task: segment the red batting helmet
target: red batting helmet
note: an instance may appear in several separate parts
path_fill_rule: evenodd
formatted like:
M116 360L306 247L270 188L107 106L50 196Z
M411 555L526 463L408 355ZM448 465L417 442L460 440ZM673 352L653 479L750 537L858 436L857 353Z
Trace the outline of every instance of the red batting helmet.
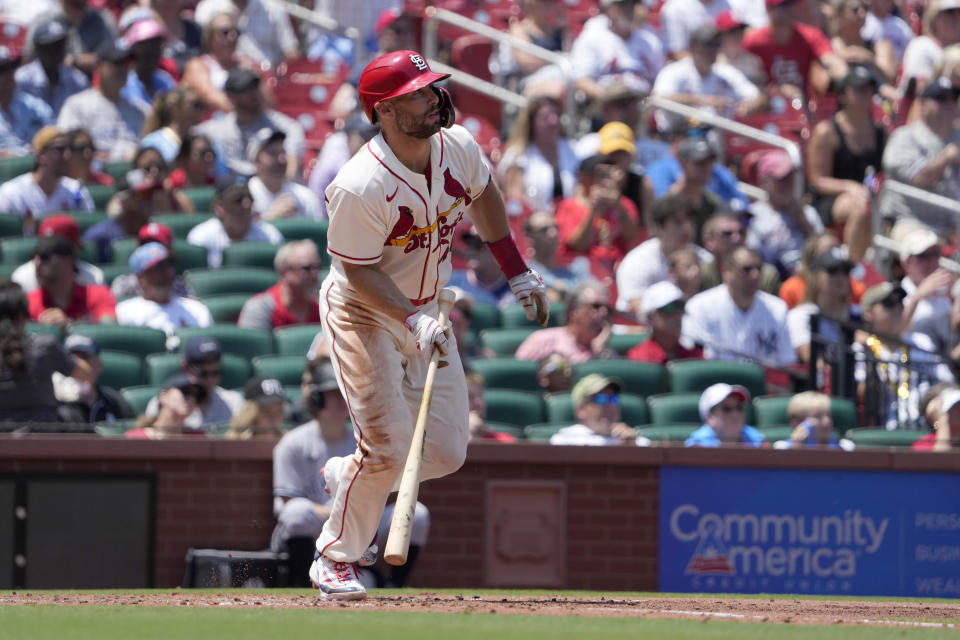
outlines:
M379 57L368 64L360 76L358 92L360 101L367 116L371 122L375 122L374 106L380 101L413 92L430 84L448 78L450 74L442 74L431 71L425 59L417 52L410 50L398 50Z

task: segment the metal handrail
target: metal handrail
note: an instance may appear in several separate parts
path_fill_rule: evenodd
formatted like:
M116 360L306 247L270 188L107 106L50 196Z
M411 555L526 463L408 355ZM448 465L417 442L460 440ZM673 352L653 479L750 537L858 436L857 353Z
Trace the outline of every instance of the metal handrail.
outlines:
M449 74L452 82L463 85L478 92L514 106L520 109L525 108L529 101L526 97L508 90L498 85L480 79L436 60L428 60L431 68L434 72Z
M574 87L572 71L572 65L566 56L530 43L508 33L498 30L478 21L470 19L443 8L429 7L425 11L423 39L424 54L432 68L439 71L441 67L448 69L443 73L449 73L452 68L436 61L438 40L438 23L443 22L485 37L496 42L505 44L555 65L559 68L566 88L567 96L565 103L566 114L571 124L574 122L576 105L574 98ZM458 72L458 76L451 76L452 80L503 102L526 107L527 99L522 95L484 81L469 74ZM507 93L513 98L506 99ZM523 100L522 106L518 98Z
M354 41L356 59L361 60L364 53L364 42L363 35L359 29L351 26L343 27L336 20L288 0L274 0L273 2L290 15L328 31L339 33Z
M917 201L932 207L953 213L955 226L960 230L960 202L933 192L894 180L886 179L883 183L883 191L888 191L910 200ZM879 216L872 216L872 225L874 234L879 234L882 222Z
M878 234L874 234L872 241L873 246L893 253L899 255L901 248L899 244L888 237ZM960 262L941 256L938 262L939 266L956 274L960 274Z

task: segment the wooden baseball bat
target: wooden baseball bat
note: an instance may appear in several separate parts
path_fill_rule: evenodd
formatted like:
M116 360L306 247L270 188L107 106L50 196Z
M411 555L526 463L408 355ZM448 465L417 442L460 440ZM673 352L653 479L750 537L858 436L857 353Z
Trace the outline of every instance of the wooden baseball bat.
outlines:
M405 564L408 554L421 475L422 459L426 426L429 416L435 379L439 364L440 352L434 348L426 375L423 394L411 443L399 487L393 515L384 551L384 559L388 564L396 566ZM448 315L456 296L451 289L441 289L438 298L439 313L437 321L446 328Z

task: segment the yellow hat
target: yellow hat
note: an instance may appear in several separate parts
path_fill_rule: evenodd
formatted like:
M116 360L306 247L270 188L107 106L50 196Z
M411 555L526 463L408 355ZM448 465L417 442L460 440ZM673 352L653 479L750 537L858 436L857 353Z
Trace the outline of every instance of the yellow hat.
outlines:
M600 147L599 152L605 156L616 151L626 151L632 155L636 150L634 134L631 128L627 125L621 122L610 122L602 127L598 132L600 139Z
M34 153L38 154L44 150L53 140L62 135L56 126L49 125L40 129L35 135L32 142Z

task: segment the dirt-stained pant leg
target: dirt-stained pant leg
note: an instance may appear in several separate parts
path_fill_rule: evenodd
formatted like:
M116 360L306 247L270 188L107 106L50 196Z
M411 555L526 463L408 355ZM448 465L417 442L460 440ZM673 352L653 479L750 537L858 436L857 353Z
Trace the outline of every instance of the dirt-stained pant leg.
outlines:
M324 333L330 347L331 359L358 435L358 449L342 466L338 493L334 499L332 511L317 542L317 548L332 560L349 562L358 559L374 537L387 498L399 480L408 453L429 359L417 351L409 331L401 324L371 309L354 306L324 290L321 296L321 311ZM466 382L454 344L448 366L438 372L424 450L423 479L441 477L462 466L468 440ZM437 315L434 305L423 311Z

